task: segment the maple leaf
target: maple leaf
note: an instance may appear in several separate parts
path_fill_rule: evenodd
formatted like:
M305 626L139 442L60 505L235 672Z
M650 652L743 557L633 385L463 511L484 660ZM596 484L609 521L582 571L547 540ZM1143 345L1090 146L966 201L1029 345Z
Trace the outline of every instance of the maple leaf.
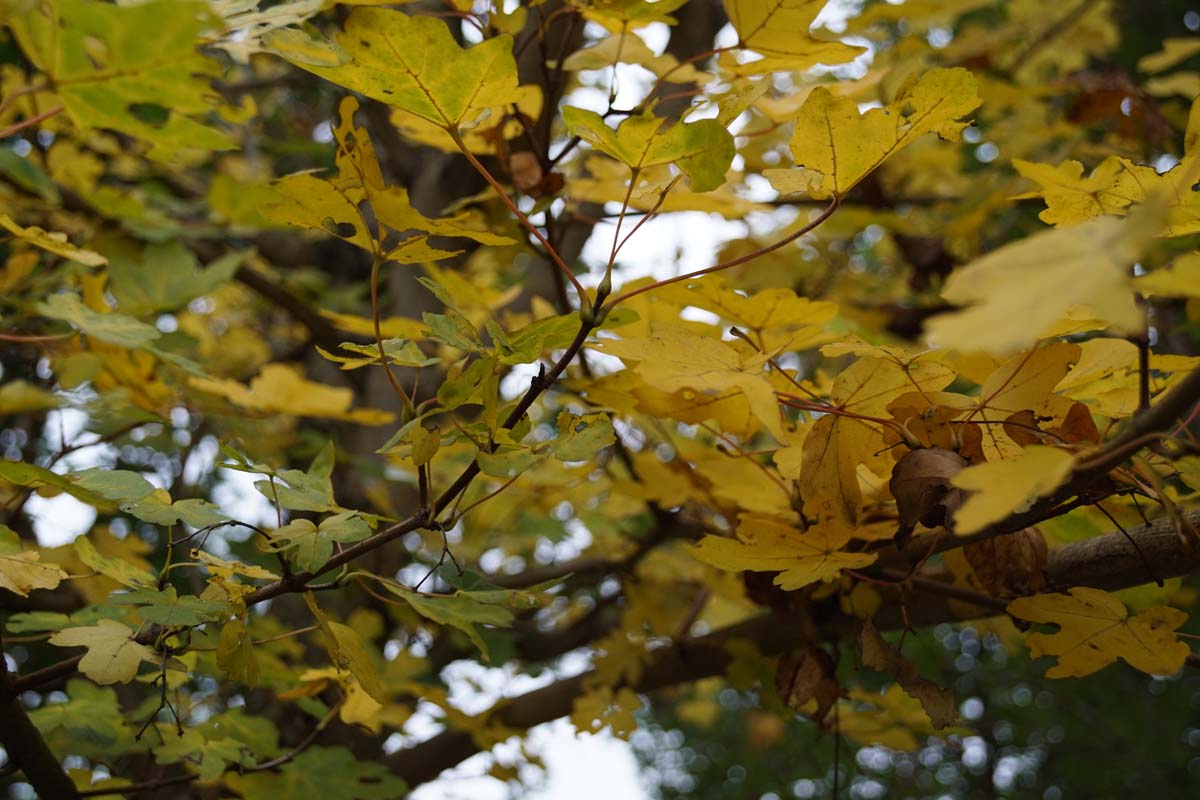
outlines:
M446 25L438 19L378 8L357 8L351 13L336 41L351 58L348 63L327 66L308 63L284 53L296 66L447 130L457 130L466 123L476 123L487 110L520 100L517 90L517 74L510 35L501 35L465 50L457 44Z
M616 738L627 739L637 728L637 721L633 713L641 709L642 703L635 692L626 686L615 691L609 687L598 687L577 697L570 718L576 729L582 732L596 733L608 727Z
M975 80L964 68L931 70L919 78L909 79L889 105L860 114L857 104L849 98L836 96L823 87L815 88L799 112L791 142L791 151L799 170L765 170L763 174L783 193L806 192L814 198L841 197L894 153L925 133L935 133L943 139L957 139L969 121L962 119L980 105Z
M353 399L353 391L348 388L334 387L304 379L299 369L282 364L267 364L248 386L230 379L192 378L192 385L199 390L225 398L236 405L249 410L326 418L343 419L369 425L387 424L393 417L393 413L369 408L350 409Z
M784 474L797 480L797 487L807 506L829 502L838 519L851 526L857 524L862 506L862 493L858 479L858 465L872 466L879 475L891 469L879 456L879 427L869 418L880 416L892 400L916 387L922 391L941 389L954 379L953 371L931 360L884 352L884 358L867 356L857 360L837 376L830 391L830 398L834 407L850 414L829 413L820 417L807 432L802 447L802 459L798 474ZM837 344L822 349L830 354L843 352Z
M1064 342L1055 342L1014 357L999 366L983 381L973 417L982 420L982 451L990 462L1018 456L1022 448L1007 432L1003 423L1019 412L1028 411L1040 414L1047 409L1053 399L1051 393L1071 368L1080 358L1080 346Z
M729 344L714 338L695 335L680 327L663 323L652 323L649 338L598 342L595 347L636 365L633 369L646 384L667 392L690 390L697 392L719 392L734 389L741 390L757 420L782 442L784 434L775 393L762 371L768 356L759 353L740 351Z
M39 563L40 555L37 551L22 551L18 535L5 525L0 525L0 588L13 592L21 596L28 596L29 592L36 589L54 589L62 581L68 574L56 565Z
M853 529L832 523L820 524L803 533L793 526L768 516L750 514L742 516L735 539L710 535L703 538L691 552L700 560L724 570L779 571L773 582L788 592L813 583L833 579L844 569L855 569L874 563L878 554L845 552L841 550L854 535Z
M1012 460L986 463L965 468L950 479L955 487L972 492L954 515L955 532L963 535L973 533L1012 514L1026 510L1039 498L1048 495L1070 476L1075 462L1074 458L1069 452L1057 448L1033 445L1025 448L1019 457Z
M636 171L649 166L672 163L687 175L694 191L701 192L715 189L722 184L735 154L733 138L720 122L711 119L668 125L665 119L646 113L624 119L615 131L607 126L599 114L584 109L568 106L563 109L563 119L569 130L595 148L619 160Z
M87 266L102 266L108 263L108 259L96 252L76 247L69 242L65 233L46 231L36 226L23 227L17 224L8 214L0 213L0 226L18 238L41 249Z
M1191 649L1172 632L1187 620L1187 613L1165 606L1149 607L1131 618L1123 603L1108 592L1086 587L1073 587L1069 595L1047 594L1015 599L1008 606L1008 612L1021 619L1057 625L1060 630L1054 634L1032 633L1027 636L1027 644L1033 657L1056 656L1059 661L1045 673L1050 678L1087 676L1121 658L1135 668L1153 675L1171 675L1180 670Z
M87 651L79 663L79 670L98 684L127 683L134 679L142 661L155 662L158 658L152 649L134 640L132 631L126 626L113 620L104 619L91 626L67 628L52 635L48 642L61 647L86 647Z
M779 70L804 70L816 64L834 65L852 60L864 52L865 48L840 42L815 38L808 33L817 16L827 4L829 0L723 0L727 15L739 37L739 45L761 54L764 58L739 64L723 64L739 73L758 74Z
M226 150L236 146L227 135L192 118L210 113L209 86L201 76L216 72L216 64L198 52L194 41L215 21L208 3L159 0L133 5L114 5L93 0L54 0L35 4L28 13L15 15L10 21L25 52L44 70L73 120L82 127L109 128L150 142L150 157L166 161L185 149ZM154 108L164 119L154 124L139 116L134 109Z
M335 542L350 543L367 538L370 534L370 526L365 520L351 512L343 512L327 518L318 525L307 519L299 518L273 531L271 535L271 546L274 550L286 552L294 563L303 570L316 571L331 557Z

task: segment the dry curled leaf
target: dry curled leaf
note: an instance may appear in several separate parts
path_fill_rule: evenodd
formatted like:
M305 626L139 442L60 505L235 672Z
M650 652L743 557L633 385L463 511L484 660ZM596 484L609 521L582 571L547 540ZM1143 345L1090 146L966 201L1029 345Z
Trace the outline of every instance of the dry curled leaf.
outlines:
M1010 535L996 537L963 547L963 552L979 585L992 597L1007 598L1037 593L1045 586L1044 568L1047 556L1047 548L1044 536L1036 527L1031 527Z
M963 492L951 484L952 477L968 465L968 461L956 452L939 448L923 448L910 451L895 464L889 484L889 488L897 504L900 526L896 539L898 545L902 546L918 522L928 527L935 527L945 524L962 503Z
M879 634L870 620L864 620L861 637L862 662L864 666L877 671L886 672L894 676L906 693L920 702L934 727L940 730L948 726L957 719L957 710L953 690L941 687L921 677L912 663L904 659L899 648L884 640Z
M786 654L778 660L775 677L776 687L782 700L790 707L797 710L811 701L816 701L816 708L811 717L819 724L824 724L824 719L837 701L844 693L835 680L835 667L829 653L811 646L801 654Z

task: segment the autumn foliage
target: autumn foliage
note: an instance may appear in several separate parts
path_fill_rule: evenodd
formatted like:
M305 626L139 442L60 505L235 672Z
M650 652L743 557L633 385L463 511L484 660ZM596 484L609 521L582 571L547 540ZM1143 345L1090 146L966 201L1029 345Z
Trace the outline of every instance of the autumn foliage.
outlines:
M1120 5L954 0L826 5L822 0L443 2L5 0L0 6L0 348L0 612L5 660L0 679L0 742L13 795L291 798L390 799L543 722L567 716L578 731L629 736L663 692L710 708L723 685L754 692L770 715L810 720L827 736L909 750L925 737L971 735L953 689L906 656L908 643L934 623L972 623L1044 663L1050 680L1127 668L1166 677L1191 664L1188 574L1199 568L1200 402L1200 95L1195 37L1158 40L1124 68ZM516 674L546 671L571 652L587 666L467 714L445 668L466 659ZM719 246L698 256L689 237L720 222ZM652 246L682 229L677 256L656 263ZM517 776L509 755L486 766L501 781Z

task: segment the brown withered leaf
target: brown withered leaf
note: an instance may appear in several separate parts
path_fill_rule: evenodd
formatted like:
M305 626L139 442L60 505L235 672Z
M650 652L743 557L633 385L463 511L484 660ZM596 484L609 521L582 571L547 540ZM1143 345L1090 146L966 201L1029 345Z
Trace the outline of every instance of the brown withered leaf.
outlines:
M802 654L792 653L780 657L777 665L775 679L776 687L783 702L792 709L798 710L810 701L815 701L818 707L811 717L820 725L824 725L825 718L839 698L846 695L834 679L835 666L830 656L825 651L810 646Z
M965 396L948 392L930 391L926 392L909 392L901 395L888 404L887 410L892 416L908 433L908 437L920 442L923 447L953 449L957 430L961 425L954 421L974 407L972 399ZM891 445L898 444L901 436L889 426L884 429L885 443Z
M543 170L539 159L534 153L527 151L517 151L510 154L508 167L515 187L520 191L527 194L532 190L538 187L543 178Z
M870 620L864 620L860 640L863 666L893 675L904 691L919 702L929 717L933 727L940 730L957 720L957 707L953 690L941 687L921 677L912 663L903 658L899 648L883 639Z
M1003 430L1013 441L1022 446L1042 444L1052 444L1057 443L1040 428L1038 418L1034 411L1026 409L1015 413L1007 417L1003 422Z
M992 597L1009 598L1037 593L1045 587L1044 569L1047 557L1047 547L1043 534L1034 526L1010 535L995 537L963 547L963 553L980 587Z
M1099 443L1100 435L1090 410L1084 403L1074 401L1060 426L1049 428L1049 431L1059 437L1062 441L1070 444L1081 443Z
M895 464L889 484L890 491L897 504L900 527L896 537L897 546L902 546L918 522L930 528L946 524L964 500L962 491L951 484L951 478L968 465L966 459L953 451L940 448L921 448L909 452Z

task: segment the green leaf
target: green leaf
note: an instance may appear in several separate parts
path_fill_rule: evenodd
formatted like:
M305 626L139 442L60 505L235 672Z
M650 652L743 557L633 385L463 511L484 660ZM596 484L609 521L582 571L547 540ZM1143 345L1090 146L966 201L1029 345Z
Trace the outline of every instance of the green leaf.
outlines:
M139 260L114 256L108 268L109 288L123 313L137 316L177 309L198 297L208 294L231 280L239 267L253 252L247 250L226 254L201 271L195 257L178 239L166 243L148 245Z
M22 462L0 460L0 478L18 486L36 489L51 487L51 491L41 492L48 497L58 492L52 490L62 491L85 503L101 509L112 508L112 503L103 496L84 487L77 486L76 482L39 466Z
M163 335L153 326L119 313L99 313L85 306L77 294L53 294L37 306L38 312L47 317L67 322L89 336L108 343L131 349L141 349L149 347Z
M423 312L423 319L428 329L426 334L429 338L440 342L454 348L471 352L483 352L485 349L475 327L461 314L450 309L447 314L440 314L429 312Z
M257 683L259 675L259 666L254 653L252 639L243 620L235 619L226 624L221 630L216 653L217 665L233 679L239 680L252 687Z
M615 443L615 436L611 420L605 413L586 414L579 416L563 410L557 418L558 436L553 443L553 450L555 457L562 461L585 461L593 459L601 450Z
M572 134L577 135L596 149L614 157L635 170L663 164L674 164L688 176L693 190L699 192L712 191L723 184L735 154L734 139L722 124L712 119L668 125L666 120L648 112L625 119L614 132L598 113L568 106L563 108L563 120Z
M125 721L114 689L100 687L87 680L72 677L65 686L67 698L65 702L48 702L29 712L34 723L43 734L63 733L72 737L72 741L85 743L101 752L116 748L119 744L132 744L134 734Z
M548 453L536 451L530 448L518 445L502 445L493 452L487 452L481 449L477 454L476 459L483 473L492 477L506 479L525 471L541 460L547 457Z
M156 762L163 765L182 762L197 773L202 781L213 781L231 767L253 765L255 754L246 744L230 738L218 739L207 739L202 732L195 728L185 729L182 736L168 736L153 750Z
M193 498L170 502L170 496L165 490L159 489L139 501L121 505L122 510L144 521L163 526L171 526L182 523L198 529L211 526L230 519L213 504L206 500Z
M516 64L512 54L513 42L509 35L496 36L467 50L460 48L443 21L434 18L381 9L355 8L337 39L338 46L352 58L349 63L333 66L316 65L288 57L296 66L450 131L475 122L487 110L519 100Z
M276 474L277 481L259 480L254 485L264 497L288 509L300 511L326 511L335 509L331 477L335 455L333 444L329 442L319 452L311 464L308 471L290 469L281 471Z
M516 618L512 612L503 606L482 602L469 594L461 592L451 596L441 596L423 595L389 581L382 584L390 591L403 599L423 617L441 625L449 625L463 631L478 648L486 659L490 659L487 647L475 625L482 624L510 627Z
M318 525L306 519L297 519L272 533L272 548L278 551L286 551L292 563L305 570L318 571L332 555L334 542L355 542L367 538L371 532L369 524L353 512L343 512L328 518Z
M324 800L393 800L404 795L407 788L406 784L395 776L381 763L357 760L346 748L314 746L300 754L277 772L257 772L252 774L227 776L226 782L242 796L248 798L306 798Z
M178 596L175 586L169 586L161 591L150 589L139 589L131 592L112 595L110 600L113 604L138 606L138 614L144 621L170 627L191 627L206 622L216 620L230 613L231 607L224 603L204 600L194 596Z
M389 364L397 366L415 368L430 366L441 363L441 359L425 355L416 342L398 338L383 340L383 348ZM325 358L341 365L341 370L352 370L381 363L378 346L374 344L362 345L349 342L342 342L341 349L349 353L358 353L359 357L330 353L319 347L318 352Z
M117 619L124 616L125 612L108 605L90 605L69 614L46 611L37 611L12 614L5 621L5 630L11 633L20 634L60 630L64 628L86 626L102 619Z

